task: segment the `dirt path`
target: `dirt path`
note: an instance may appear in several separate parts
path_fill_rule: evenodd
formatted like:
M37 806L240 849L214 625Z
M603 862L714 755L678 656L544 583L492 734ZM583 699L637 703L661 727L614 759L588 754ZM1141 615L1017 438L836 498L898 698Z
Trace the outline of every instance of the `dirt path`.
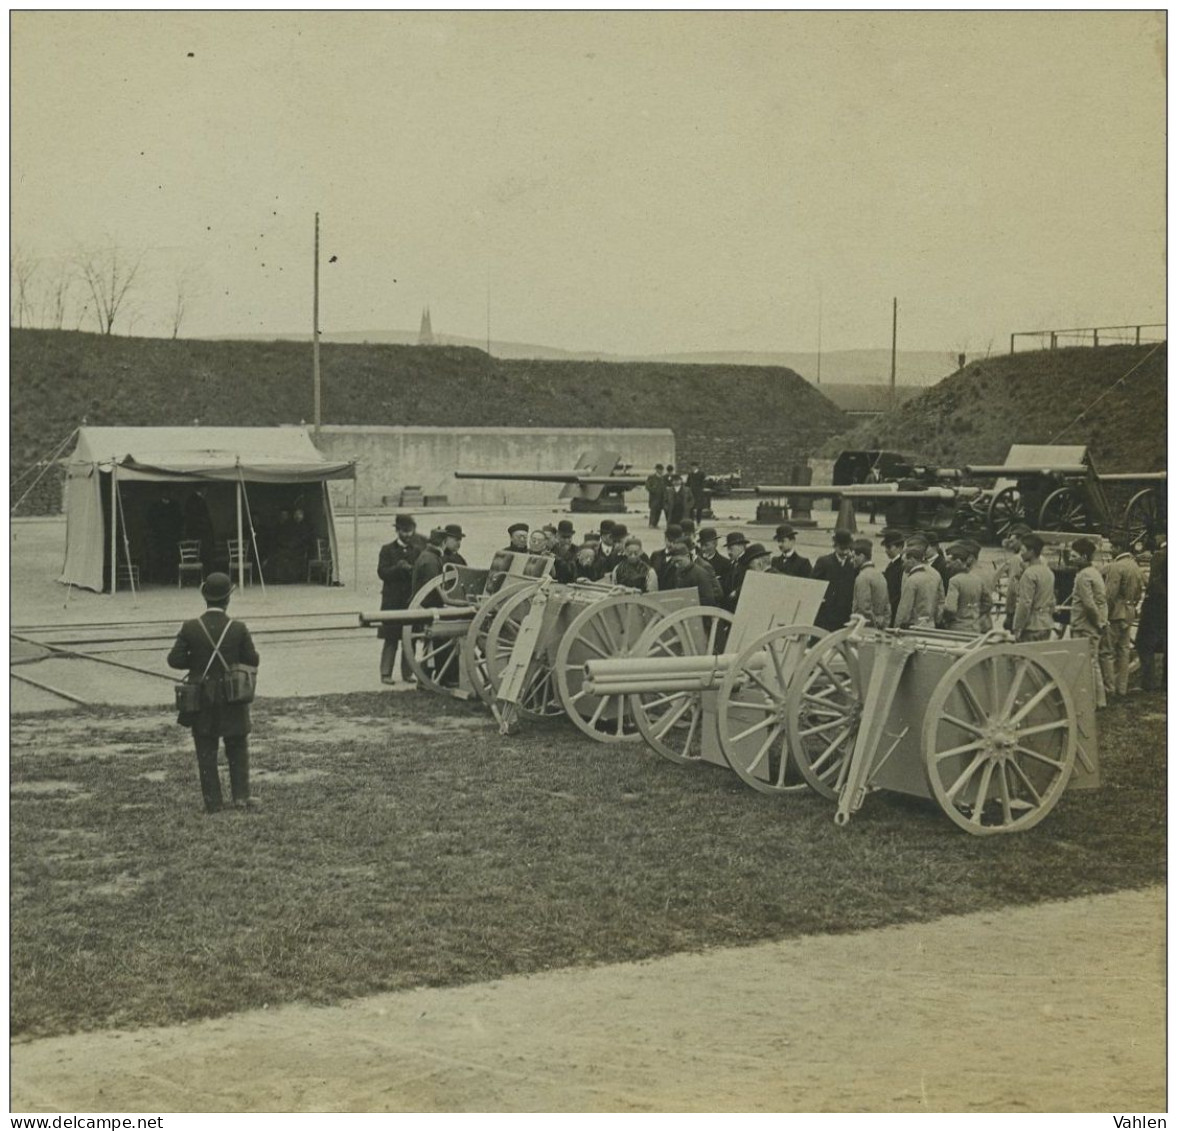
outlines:
M1165 891L1158 888L842 936L825 936L590 970L565 970L460 988L384 995L333 1008L288 1007L166 1029L88 1034L15 1045L11 1053L13 1111L1161 1111L1165 1110Z

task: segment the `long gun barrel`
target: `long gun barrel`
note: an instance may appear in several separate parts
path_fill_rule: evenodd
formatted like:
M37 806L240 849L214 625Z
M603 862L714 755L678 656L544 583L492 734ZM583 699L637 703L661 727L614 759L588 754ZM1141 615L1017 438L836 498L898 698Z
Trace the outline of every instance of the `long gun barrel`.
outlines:
M422 625L441 621L458 623L472 620L477 610L471 606L444 606L442 607L422 607L399 610L384 610L375 612L358 614L360 625L366 627L385 625Z
M1026 477L1036 475L1048 476L1053 475L1075 477L1085 476L1090 468L1082 464L1045 466L1041 465L966 465L963 470L968 474L988 477L1009 478Z
M589 694L606 695L709 690L717 688L738 657L737 653L675 657L639 657L589 661L585 666L584 688ZM768 664L766 653L750 657L744 666L750 670L759 670Z

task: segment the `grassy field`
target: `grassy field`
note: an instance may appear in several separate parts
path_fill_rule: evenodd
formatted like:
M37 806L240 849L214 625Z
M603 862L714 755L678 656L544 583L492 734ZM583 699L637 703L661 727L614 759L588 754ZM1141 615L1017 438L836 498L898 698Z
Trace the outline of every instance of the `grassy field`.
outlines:
M752 792L724 769L676 767L642 748L595 745L560 721L527 724L504 739L481 709L420 694L354 694L259 705L255 713L255 789L264 809L203 816L189 738L164 711L19 716L12 723L11 880L11 1033L22 1038L95 1028L168 1023L296 1000L323 1004L376 991L455 984L563 966L643 958L685 950L863 928L1151 884L1165 879L1165 699L1142 694L1101 714L1102 788L1066 795L1041 826L1017 837L972 838L930 803L878 792L844 830L833 825L831 804L813 795L777 799Z

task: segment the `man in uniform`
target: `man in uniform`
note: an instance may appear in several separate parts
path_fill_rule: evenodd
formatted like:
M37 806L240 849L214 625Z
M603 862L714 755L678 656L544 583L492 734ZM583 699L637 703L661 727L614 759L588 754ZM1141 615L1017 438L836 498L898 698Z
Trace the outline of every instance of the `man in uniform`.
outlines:
M886 581L881 572L872 561L873 545L869 539L857 539L852 542L853 561L857 571L853 592L852 615L863 615L869 627L885 628L890 626L891 610Z
M378 560L378 575L382 581L381 610L402 610L408 608L412 596L413 567L425 541L416 534L416 522L410 514L398 514L394 521L396 535L394 540L381 547ZM401 626L382 625L379 634L382 640L380 675L382 683L392 684L394 680L395 655L402 636ZM400 665L402 678L411 682L414 678L407 656L402 648Z
M853 535L847 530L839 528L833 532L833 552L817 558L811 575L813 579L827 581L827 588L814 622L817 627L830 631L843 627L849 619L853 603L854 583L857 573L854 563L852 551Z
M942 627L953 631L978 635L982 630L983 587L980 577L970 569L970 549L967 544L958 542L951 545L947 550L949 576L942 616Z
M895 628L932 628L936 625L945 597L941 576L925 562L927 546L922 536L909 539L904 548L904 562L905 570L900 599L895 616Z
M223 809L223 799L218 769L218 749L222 738L229 768L232 803L237 808L256 808L250 793L248 736L251 730L250 704L225 702L222 678L230 665L241 664L257 667L260 660L245 622L231 620L226 612L233 584L225 573L213 572L200 587L207 607L201 616L184 622L166 660L170 668L188 671L187 681L202 684L201 705L196 712L179 714L177 722L191 728L197 759L199 779L206 813L213 814Z
M1162 691L1166 690L1167 642L1167 548L1163 546L1152 554L1144 598L1140 610L1135 645L1140 658L1141 689L1145 691ZM1157 656L1161 657L1159 671L1157 665Z
M1103 647L1102 642L1108 626L1108 607L1104 577L1093 563L1096 545L1091 539L1079 538L1071 545L1072 555L1077 559L1080 567L1075 575L1070 617L1071 637L1089 641L1097 708L1106 707L1107 697L1099 657Z
M1017 590L1012 627L1013 634L1018 642L1050 640L1054 626L1055 594L1055 580L1053 571L1041 559L1044 543L1041 537L1031 532L1021 537L1021 556L1023 568L1017 582Z
M1010 528L1003 542L1003 547L1007 552L1007 557L998 568L994 577L998 578L1005 577L1006 584L1004 627L1008 630L1012 629L1014 610L1016 605L1018 580L1026 565L1021 557L1022 539L1033 531L1024 524L1018 524Z
M891 624L893 624L900 598L904 573L904 559L903 555L904 536L898 529L887 527L881 532L881 536L884 552L888 560L882 571L888 590L889 599L891 606Z
M509 542L508 546L504 548L504 552L519 553L527 553L528 547L529 525L524 522L516 522L508 527Z
M808 578L813 575L813 568L809 560L796 552L796 531L790 524L781 524L776 529L775 540L780 549L780 553L772 558L770 571L789 576Z
M1143 575L1131 552L1128 535L1118 532L1112 539L1117 555L1109 565L1106 580L1106 593L1108 604L1108 628L1104 638L1104 648L1101 660L1106 691L1109 698L1127 695L1131 652L1131 628L1136 619L1138 605L1143 589Z
M652 474L648 476L644 486L648 493L649 507L649 526L657 529L661 517L667 486L662 463L657 463Z

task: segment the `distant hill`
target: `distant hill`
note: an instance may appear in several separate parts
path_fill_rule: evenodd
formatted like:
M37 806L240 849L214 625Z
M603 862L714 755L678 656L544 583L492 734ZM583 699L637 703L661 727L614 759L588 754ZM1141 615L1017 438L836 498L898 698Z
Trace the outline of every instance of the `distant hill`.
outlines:
M769 367L501 359L469 347L324 344L321 350L323 423L456 426L667 427L675 432L679 463L698 460L708 473L742 470L748 481L778 481L848 423L844 413L793 371ZM10 331L10 466L14 478L47 454L85 418L91 425L274 425L313 420L311 357L307 344L294 341L174 340L105 336L70 331L14 330ZM57 509L58 487L48 483L24 508L36 512ZM17 499L28 478L15 485L11 499Z
M625 362L653 362L688 365L751 366L790 369L812 383L817 383L820 356L815 352L712 351L643 355L612 354L601 351L575 351L535 344L491 340L491 354L499 359L571 360ZM865 384L890 384L891 351L887 349L825 351L820 357L820 384L854 383ZM920 351L902 350L897 353L897 385L928 386L956 369L956 356L948 351ZM320 337L322 343L416 345L419 336L416 331L372 330L348 332L323 332ZM485 351L486 340L436 333L437 345L476 348ZM240 335L213 340L310 341L310 333L270 335Z
M1062 349L1005 355L974 362L880 418L860 424L826 443L827 456L846 448L900 450L942 466L1003 462L1012 443L1086 444L1098 471L1153 471L1167 468L1167 348L1165 344Z

